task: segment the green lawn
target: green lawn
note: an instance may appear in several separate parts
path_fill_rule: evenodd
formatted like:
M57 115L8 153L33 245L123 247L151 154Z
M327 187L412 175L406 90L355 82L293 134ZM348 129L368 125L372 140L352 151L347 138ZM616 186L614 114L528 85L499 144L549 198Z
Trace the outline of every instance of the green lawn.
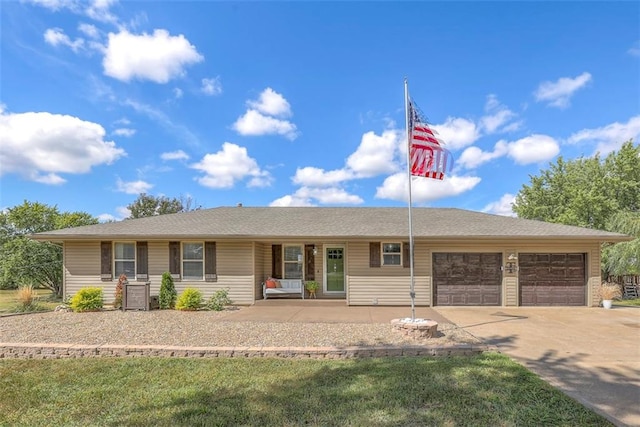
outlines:
M637 299L616 300L613 301L613 305L616 306L640 306L640 298L635 298Z
M0 290L0 313L13 312L15 309L17 299L16 298L17 290ZM35 291L38 297L38 301L41 306L46 309L53 309L60 304L59 300L56 301L52 293L49 289L36 289Z
M488 353L473 357L429 358L392 358L348 360L235 359L195 359L125 358L68 360L18 360L0 359L0 425L131 426L219 426L236 425L263 426L426 426L430 425L443 426L611 426L607 421L541 380L529 371L502 355Z

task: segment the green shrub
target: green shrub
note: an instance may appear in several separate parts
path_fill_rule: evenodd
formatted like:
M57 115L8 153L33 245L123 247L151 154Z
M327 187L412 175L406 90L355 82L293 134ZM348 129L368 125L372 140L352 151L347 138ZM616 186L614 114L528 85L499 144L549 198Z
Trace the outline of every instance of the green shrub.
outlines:
M203 301L203 297L201 291L197 289L193 288L186 288L182 293L177 300L176 305L176 309L186 311L192 311L197 310L201 306Z
M208 301L206 305L208 309L215 311L223 311L224 307L233 303L231 299L229 298L228 294L228 290L221 289L216 291L213 295Z
M86 287L79 290L71 299L70 304L70 308L75 312L96 311L102 309L103 305L103 292L102 288L96 287Z
M159 304L161 309L174 309L176 302L177 294L172 276L169 272L163 272L159 296Z

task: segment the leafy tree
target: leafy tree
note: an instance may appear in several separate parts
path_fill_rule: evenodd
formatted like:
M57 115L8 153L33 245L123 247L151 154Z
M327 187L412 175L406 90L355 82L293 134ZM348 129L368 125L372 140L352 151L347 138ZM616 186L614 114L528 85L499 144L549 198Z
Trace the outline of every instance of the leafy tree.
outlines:
M175 306L177 294L172 276L169 272L163 272L162 277L160 290L159 297L159 305L161 309L173 309Z
M41 203L24 201L21 205L16 206L0 213L0 288L16 288L20 285L45 286L60 295L62 286L62 249L60 245L48 242L39 242L29 238L29 234L82 225L96 224L99 220L84 212L68 212L60 213L56 206L52 207Z
M136 200L127 206L131 214L128 219L140 218L145 217L184 212L200 208L193 208L194 201L190 196L177 198L169 198L165 196L158 196L156 197L145 193L141 193Z
M602 264L607 275L640 275L640 212L619 212L610 219L608 226L608 230L627 234L636 237L633 241L619 243L604 248Z
M611 152L603 162L599 155L589 158L582 157L575 160L566 161L561 157L547 170L543 170L540 176L531 176L531 185L524 185L517 195L512 209L519 217L606 230L609 219L616 213L622 211L640 211L640 146L634 146L632 141L627 141L618 152Z

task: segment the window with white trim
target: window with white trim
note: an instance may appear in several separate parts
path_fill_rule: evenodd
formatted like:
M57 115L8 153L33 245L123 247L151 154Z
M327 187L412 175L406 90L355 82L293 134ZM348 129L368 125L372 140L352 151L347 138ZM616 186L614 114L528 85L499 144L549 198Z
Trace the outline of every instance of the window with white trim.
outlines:
M303 247L300 245L283 245L283 252L284 253L283 260L284 266L283 270L284 274L284 279L303 279Z
M114 269L115 277L118 278L121 274L125 274L129 280L135 278L136 268L136 247L135 243L115 242L114 245Z
M201 242L186 242L182 244L182 280L203 280L204 274L204 244Z
M389 266L402 266L402 243L382 243L382 265Z

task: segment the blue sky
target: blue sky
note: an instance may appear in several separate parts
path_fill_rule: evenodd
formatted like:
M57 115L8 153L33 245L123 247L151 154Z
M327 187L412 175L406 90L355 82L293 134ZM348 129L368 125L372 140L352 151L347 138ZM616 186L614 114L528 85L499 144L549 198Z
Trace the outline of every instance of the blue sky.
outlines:
M452 207L510 215L510 203L523 185L561 155L569 159L614 151L626 140L640 136L640 3L634 2L146 2L33 0L0 3L1 33L0 67L0 209L15 206L26 200L55 205L62 211L85 211L104 220L127 217L126 207L142 192L157 196L190 197L203 208L241 204L248 206L407 206L403 78L408 77L410 94L455 157L455 167L444 181L413 178L414 206Z

